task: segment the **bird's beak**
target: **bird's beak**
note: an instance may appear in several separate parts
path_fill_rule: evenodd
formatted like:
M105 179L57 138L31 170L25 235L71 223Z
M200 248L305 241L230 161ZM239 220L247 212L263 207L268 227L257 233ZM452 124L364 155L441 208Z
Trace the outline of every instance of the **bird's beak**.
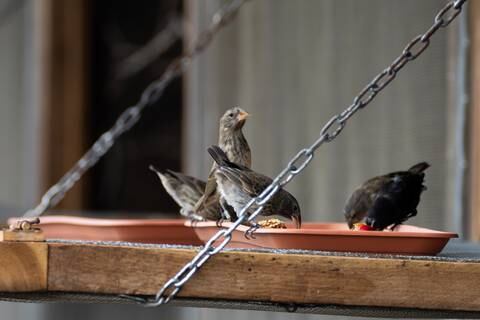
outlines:
M242 111L237 115L237 120L239 121L243 121L247 119L250 115L248 112Z
M301 222L302 224L301 217L300 215L297 216L292 216L291 218L293 222L294 222L297 229L300 229L301 227Z

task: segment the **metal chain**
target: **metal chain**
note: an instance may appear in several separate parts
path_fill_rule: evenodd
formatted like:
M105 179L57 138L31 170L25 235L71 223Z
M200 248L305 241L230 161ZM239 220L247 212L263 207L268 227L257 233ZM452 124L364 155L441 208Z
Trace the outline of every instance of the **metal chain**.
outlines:
M286 167L261 194L251 200L238 214L238 219L228 228L220 230L207 242L202 250L159 290L154 299L150 300L132 296L123 295L123 297L134 300L150 307L154 307L167 303L176 296L183 286L202 266L208 259L222 250L231 241L233 231L241 224L247 221L251 221L257 217L263 209L264 205L285 185L305 169L312 160L315 152L322 144L333 141L343 130L347 122L356 112L369 104L379 92L383 90L395 77L397 73L409 62L417 58L428 46L431 38L436 31L449 25L461 11L463 5L466 0L450 1L446 6L439 11L434 20L434 24L424 33L414 38L404 49L400 56L395 59L390 65L376 76L354 99L352 104L341 113L334 116L324 125L320 132L320 137L310 146L299 151L290 161ZM258 207L252 214L248 215L248 211L255 203ZM220 240L218 246L213 245Z
M233 0L216 12L213 16L210 24L204 32L200 34L192 50L171 62L167 67L165 71L159 79L149 85L143 92L138 102L134 105L126 109L119 117L111 129L104 133L72 168L54 185L44 194L39 204L33 209L26 212L23 217L33 223L38 222L37 218L50 208L56 205L84 174L89 169L97 163L114 144L119 137L135 125L141 118L142 112L145 108L154 104L161 96L164 90L172 80L184 72L196 56L206 49L218 32L225 26L230 23L238 12L240 8L247 0ZM16 226L12 226L12 228L20 228L29 227L25 220L17 222Z

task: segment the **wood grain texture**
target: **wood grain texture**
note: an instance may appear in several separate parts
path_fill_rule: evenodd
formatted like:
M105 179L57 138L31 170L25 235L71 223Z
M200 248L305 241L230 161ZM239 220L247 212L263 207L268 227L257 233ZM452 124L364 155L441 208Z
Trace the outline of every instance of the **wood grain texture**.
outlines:
M472 1L469 3L470 41L471 52L470 57L471 61L470 88L471 95L470 132L470 221L470 238L476 241L480 241L480 139L480 92L478 89L480 82L480 1Z
M0 241L7 241L38 242L45 241L44 233L40 230L23 231L19 231L15 230L15 231L5 229L7 230L0 230Z
M329 256L234 252L220 254L210 261L181 291L180 296L186 297L240 300L369 306L401 307L454 310L480 310L480 264L415 260L344 257L333 257ZM196 253L192 250L121 247L59 244L50 244L48 290L56 291L125 294L153 294Z
M42 291L47 289L47 256L48 248L46 243L32 242L1 242L0 245L0 292L19 292Z
M83 154L86 144L86 126L89 90L88 85L89 55L88 51L89 1L81 0L64 1L60 0L35 1L35 11L37 15L38 41L40 56L40 66L39 93L41 113L41 191L45 190L57 181ZM79 209L83 207L86 191L85 179L82 179L66 196L58 205L57 209Z

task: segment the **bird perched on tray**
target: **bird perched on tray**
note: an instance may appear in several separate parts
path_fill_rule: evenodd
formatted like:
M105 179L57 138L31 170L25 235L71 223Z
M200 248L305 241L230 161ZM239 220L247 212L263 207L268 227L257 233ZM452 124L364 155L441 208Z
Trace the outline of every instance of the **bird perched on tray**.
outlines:
M243 165L230 161L225 152L219 146L212 146L207 150L217 164L214 173L217 184L217 188L221 196L237 213L253 198L257 196L267 187L272 183L272 179L266 176L256 172ZM260 215L267 216L278 215L292 220L295 224L297 228L301 228L301 214L299 205L295 197L285 190L280 189L264 207ZM251 213L259 206L253 205L250 210Z
M382 230L388 227L392 230L398 225L417 214L417 207L419 203L421 193L427 188L423 185L424 179L424 172L430 165L424 161L413 166L407 171L403 171L395 172L372 178L356 189L347 201L344 210L346 220L350 229L357 227L361 230Z
M249 168L251 167L251 152L248 143L243 134L242 129L249 115L249 113L237 107L226 111L220 120L219 127L219 138L218 143L220 147L225 153L229 160L242 166ZM200 215L205 211L211 211L211 207L218 207L220 198L217 188L217 183L214 174L217 165L213 163L206 185L204 192L202 196L195 206L194 212ZM232 220L236 219L235 212L223 202L224 212L228 219ZM220 214L216 220L220 220L223 218Z
M220 211L220 205L214 206L209 206L203 211L198 214L198 215L194 213L194 207L203 194L206 183L199 179L166 169L163 173L152 165L149 169L156 173L160 179L163 186L167 192L172 198L181 208L180 213L182 215L193 220L215 219Z

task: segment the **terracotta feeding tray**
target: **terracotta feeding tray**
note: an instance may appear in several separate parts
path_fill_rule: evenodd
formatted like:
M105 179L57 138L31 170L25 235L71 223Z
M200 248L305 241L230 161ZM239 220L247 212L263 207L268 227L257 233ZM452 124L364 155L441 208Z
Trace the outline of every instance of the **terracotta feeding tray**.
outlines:
M304 223L301 229L295 229L289 224L287 229L258 229L254 235L255 239L246 239L244 233L248 228L241 225L234 233L231 241L226 247L233 248L263 248L296 249L327 251L378 253L416 255L436 255L441 251L450 239L458 237L455 233L437 231L413 226L405 225L398 226L395 231L350 231L345 223ZM209 222L195 223L195 230L201 241L205 242L219 230L215 223ZM223 223L222 227L228 227L231 223Z
M66 216L45 216L41 218L40 227L43 231L46 239L86 240L101 241L119 241L149 243L192 245L200 245L202 244L192 228L185 225L185 220L181 219L102 219Z

